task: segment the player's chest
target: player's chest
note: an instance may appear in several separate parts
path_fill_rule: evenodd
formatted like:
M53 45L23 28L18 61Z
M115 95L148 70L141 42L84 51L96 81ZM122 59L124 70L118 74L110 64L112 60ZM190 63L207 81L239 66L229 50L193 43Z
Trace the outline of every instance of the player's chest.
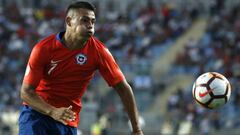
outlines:
M69 52L71 51L65 51L57 50L52 52L49 59L45 69L45 74L50 77L59 77L81 75L86 75L84 76L90 75L95 71L97 66L96 59L93 52L85 51L75 51Z

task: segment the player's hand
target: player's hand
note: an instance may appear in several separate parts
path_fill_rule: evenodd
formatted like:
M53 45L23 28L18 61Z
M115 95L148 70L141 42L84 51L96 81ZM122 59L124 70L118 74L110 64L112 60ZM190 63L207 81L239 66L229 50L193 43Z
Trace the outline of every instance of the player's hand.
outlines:
M142 131L143 130L140 130L132 132L132 135L144 135Z
M64 107L58 108L56 108L52 111L50 115L53 119L62 123L65 125L66 125L68 121L74 121L76 119L76 115L75 112L72 111L72 106L67 107L69 108Z

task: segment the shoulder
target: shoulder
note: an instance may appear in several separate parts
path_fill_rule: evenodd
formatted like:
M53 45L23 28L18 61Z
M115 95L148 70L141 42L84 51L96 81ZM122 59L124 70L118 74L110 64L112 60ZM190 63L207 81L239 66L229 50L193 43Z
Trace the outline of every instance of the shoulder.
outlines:
M95 45L99 53L104 53L111 54L109 51L108 47L102 42L95 37L92 38L92 39L95 43Z
M108 54L112 55L111 54L108 49L106 45L105 47L105 44L95 37L91 37L91 42L93 42L94 46L97 51L97 53L101 54L105 54L110 55Z
M41 40L34 46L33 50L39 50L46 51L50 50L56 41L56 34L52 34L52 35L46 37Z
M100 40L93 36L89 39L92 41L89 41L93 43L95 47L100 48L104 48L102 49L107 48L104 43L100 41Z
M56 34L52 34L54 35L51 35L47 37L46 37L38 42L33 48L31 53L31 57L40 57L45 59L51 55L51 51L56 41Z
M94 42L94 45L97 53L100 58L101 59L105 59L103 58L107 59L105 58L109 59L109 58L113 59L113 57L111 53L107 47L106 47L104 43L103 43L95 37L91 37L91 39L92 41L90 42Z

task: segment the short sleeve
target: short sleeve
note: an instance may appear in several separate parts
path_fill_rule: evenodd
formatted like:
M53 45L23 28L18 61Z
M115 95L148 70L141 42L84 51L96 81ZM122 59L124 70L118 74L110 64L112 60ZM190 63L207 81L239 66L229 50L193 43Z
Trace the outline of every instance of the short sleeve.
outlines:
M29 58L29 60L26 68L25 75L23 81L23 83L29 84L35 86L37 86L42 78L43 77L43 73L44 65L46 58L45 59L46 54L44 53L41 45L40 44L36 44L33 49Z
M112 55L107 48L103 48L101 52L100 50L100 56L99 60L100 58L99 65L99 71L100 73L108 84L109 86L113 86L125 79L125 78L122 72L114 59Z

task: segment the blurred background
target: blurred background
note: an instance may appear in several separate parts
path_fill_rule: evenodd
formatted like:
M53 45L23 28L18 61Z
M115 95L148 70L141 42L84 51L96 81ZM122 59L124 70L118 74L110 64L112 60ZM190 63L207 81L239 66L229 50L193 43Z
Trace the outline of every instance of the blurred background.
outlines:
M119 0L88 0L97 6L97 10L96 37L105 43L116 59L134 91L141 117L141 124L146 135L187 135L191 134L196 135L234 135L240 133L240 21L240 0ZM28 58L32 48L39 40L51 34L64 30L64 19L66 6L71 2L68 0L0 0L0 135L17 135L18 128L17 122L21 101L19 97L19 92ZM129 135L131 131L126 114L116 92L107 86L105 82L97 72L82 100L83 102L83 109L81 113L81 122L79 126L79 134L90 135ZM215 110L209 110L202 108L193 101L191 90L194 81L201 73L212 71L218 72L226 76L232 85L232 94L229 102L224 106Z

